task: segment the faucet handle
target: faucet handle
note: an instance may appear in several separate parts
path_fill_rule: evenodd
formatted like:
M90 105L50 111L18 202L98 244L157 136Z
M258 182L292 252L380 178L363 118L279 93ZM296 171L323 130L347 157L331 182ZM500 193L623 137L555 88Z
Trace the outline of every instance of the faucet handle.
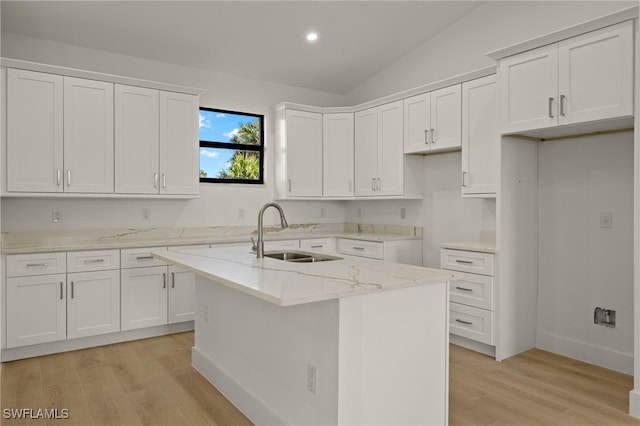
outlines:
M252 250L253 252L257 252L257 244L254 239L255 238L251 237L252 246Z

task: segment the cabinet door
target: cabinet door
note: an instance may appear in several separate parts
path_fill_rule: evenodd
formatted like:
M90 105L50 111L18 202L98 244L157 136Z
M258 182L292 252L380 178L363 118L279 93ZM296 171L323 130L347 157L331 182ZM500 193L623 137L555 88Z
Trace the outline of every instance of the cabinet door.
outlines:
M354 119L354 128L355 132L354 137L355 173L355 196L371 196L376 195L376 180L378 176L378 108L371 108L355 113Z
M199 187L199 163L198 150L199 146L198 123L199 96L166 92L160 92L160 182L160 194L197 194Z
M428 151L430 147L430 137L431 101L431 93L423 94L404 99L404 153L414 153Z
M195 320L195 280L196 278L194 273L175 266L169 266L169 283L168 306L168 323L176 323Z
M55 274L27 277L7 278L7 347L10 348L57 341L66 339L66 274Z
M491 198L495 198L499 173L499 149L500 135L498 130L496 76L493 75L467 82L462 85L462 178L462 196L468 195L485 196Z
M288 195L293 197L300 196L306 197L311 196L322 196L322 114L290 110L286 110L286 162Z
M559 90L561 106L559 114L559 124L570 124L624 116L631 116L633 112L633 23L630 21L583 35L559 43L558 59L559 63Z
M126 269L121 270L121 330L127 330L167 324L167 266Z
M116 270L104 271L77 273L69 274L67 286L67 337L71 339L120 331L120 271Z
M379 107L378 118L379 139L377 195L403 195L404 191L404 166L403 139L403 103L401 100Z
M120 85L115 85L115 188L117 193L159 193L159 95L157 90Z
M113 121L113 84L98 81L64 77L64 172L65 192L96 193L112 193L114 189L114 144Z
M63 76L15 69L7 69L7 157L11 160L7 162L7 190L19 192L62 192L63 146ZM37 117L37 126L33 121Z
M461 85L458 84L431 92L431 107L430 150L446 150L461 147Z
M499 109L500 129L502 133L509 133L526 130L550 127L557 124L558 62L557 44L554 44L509 57L500 61L498 68L499 78Z
M323 196L342 197L353 196L354 162L354 117L352 113L323 114Z

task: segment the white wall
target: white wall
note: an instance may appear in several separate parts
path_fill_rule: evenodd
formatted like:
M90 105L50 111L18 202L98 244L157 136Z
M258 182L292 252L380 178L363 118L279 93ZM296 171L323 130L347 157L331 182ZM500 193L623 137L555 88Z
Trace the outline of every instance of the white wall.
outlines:
M626 8L637 6L637 1L486 1L456 22L399 60L348 93L346 101L350 104L355 104L402 91L495 64L485 53L495 50Z
M633 335L633 132L539 143L538 244L538 322L537 343L538 347L632 374ZM616 310L616 328L608 328L593 324L594 310L596 306ZM600 229L600 212L613 212L612 229Z
M184 226L252 225L257 223L257 212L262 205L273 198L273 121L270 109L279 102L288 101L320 106L340 106L345 102L342 96L294 87L245 79L133 57L30 38L2 32L2 56L60 66L207 89L201 99L202 106L255 113L265 115L266 161L266 184L261 186L200 184L200 200L105 200L31 199L4 198L2 206L2 231L31 230L58 230L92 228ZM284 206L290 223L327 223L344 221L344 208L342 202L286 202ZM56 225L51 222L51 211L54 207L62 212L62 221ZM142 222L142 207L151 208L151 221ZM245 220L238 219L238 208L245 208ZM275 215L269 214L266 220L270 223L277 223ZM325 208L325 218L320 217L320 208Z

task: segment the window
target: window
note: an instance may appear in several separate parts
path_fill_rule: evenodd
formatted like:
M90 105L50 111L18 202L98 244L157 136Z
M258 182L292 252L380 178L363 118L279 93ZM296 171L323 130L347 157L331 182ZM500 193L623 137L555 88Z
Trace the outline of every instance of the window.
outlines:
M260 115L215 109L201 107L199 119L200 157L200 182L263 184L264 144L263 126L264 116Z

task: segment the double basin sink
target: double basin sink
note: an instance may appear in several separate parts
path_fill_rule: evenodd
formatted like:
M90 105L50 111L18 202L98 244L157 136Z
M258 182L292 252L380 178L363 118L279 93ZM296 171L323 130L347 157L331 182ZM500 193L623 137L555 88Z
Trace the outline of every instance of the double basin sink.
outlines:
M263 256L288 262L301 263L312 263L336 260L341 260L342 258L334 256L306 252L300 251L281 251L277 252L266 252Z

